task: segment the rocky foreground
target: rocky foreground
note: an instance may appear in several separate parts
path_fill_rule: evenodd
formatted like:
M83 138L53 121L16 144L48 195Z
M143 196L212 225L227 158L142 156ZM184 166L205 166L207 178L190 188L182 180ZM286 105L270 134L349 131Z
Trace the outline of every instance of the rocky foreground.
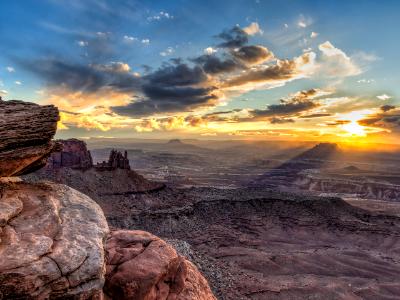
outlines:
M231 190L222 190L202 188L171 192L169 199L170 205L161 206L155 201L155 207L148 207L144 210L128 209L133 206L129 201L125 201L125 210L122 203L107 215L110 226L121 228L135 228L149 231L172 242L178 251L196 264L209 281L213 290L220 299L397 299L400 294L400 217L378 214L354 207L339 198L324 198L280 193L266 189L254 188ZM174 204L175 199L186 198L186 205Z
M44 107L20 101L0 102L0 214L0 299L158 299L191 299L202 300L215 299L205 279L194 266L163 241L148 233L140 231L114 231L110 233L105 217L100 207L89 197L67 186L48 182L29 183L12 176L26 174L44 165L47 158L56 147L52 140L58 119L58 110L52 106Z

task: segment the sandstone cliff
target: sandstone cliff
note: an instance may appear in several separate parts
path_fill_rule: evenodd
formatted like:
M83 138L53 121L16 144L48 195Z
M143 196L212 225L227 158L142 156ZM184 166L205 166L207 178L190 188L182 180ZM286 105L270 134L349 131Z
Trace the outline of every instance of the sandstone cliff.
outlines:
M47 168L51 169L55 169L65 167L73 168L78 169L88 169L93 167L93 162L91 154L87 149L85 142L81 141L77 139L70 139L66 140L60 140L56 141L61 145L60 151L56 151L52 153L47 163Z

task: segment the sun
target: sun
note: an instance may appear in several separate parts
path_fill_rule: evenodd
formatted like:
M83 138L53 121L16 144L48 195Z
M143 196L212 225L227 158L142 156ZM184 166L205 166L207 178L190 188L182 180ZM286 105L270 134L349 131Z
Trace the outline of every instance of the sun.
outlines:
M341 128L347 133L346 136L349 136L364 137L367 135L366 131L366 127L362 126L357 122L364 118L368 115L372 113L372 111L368 109L364 109L366 110L353 111L349 113L343 114L341 117L342 120L349 121L348 123L341 125Z
M356 121L351 121L350 123L343 125L342 124L342 129L344 130L348 133L353 136L357 136L361 137L366 136L365 128L357 123Z

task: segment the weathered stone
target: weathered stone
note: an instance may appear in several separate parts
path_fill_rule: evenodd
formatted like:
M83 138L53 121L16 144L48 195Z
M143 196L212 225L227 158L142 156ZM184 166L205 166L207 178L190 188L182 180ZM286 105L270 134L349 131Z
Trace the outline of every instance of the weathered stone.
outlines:
M203 300L216 299L212 293L207 282L199 272L195 266L179 255L172 247L162 240L148 232L136 231L121 230L112 232L108 238L106 248L107 268L105 290L106 295L111 299L117 299L119 300L130 299L163 300L171 299L180 300Z
M61 151L54 152L50 157L47 164L47 168L54 169L65 167L77 169L88 169L93 167L93 162L91 154L87 147L85 142L77 139L70 139L66 140L56 140L61 146Z
M102 170L110 170L123 169L128 170L132 169L130 167L129 160L127 156L127 151L125 151L123 155L121 152L116 150L112 150L110 153L108 162L104 161L102 163L98 163L96 166L97 169Z
M108 226L100 207L88 197L66 186L47 183L43 184L29 184L21 182L15 183L1 184L2 193L0 200L1 221L0 244L0 299L93 299L97 297L101 297L105 271L103 242L108 232Z
M44 106L15 100L9 101L0 101L0 177L15 176L29 173L40 168L46 164L46 159L55 148L57 144L51 141L56 131L59 118L59 113L57 108L51 105Z

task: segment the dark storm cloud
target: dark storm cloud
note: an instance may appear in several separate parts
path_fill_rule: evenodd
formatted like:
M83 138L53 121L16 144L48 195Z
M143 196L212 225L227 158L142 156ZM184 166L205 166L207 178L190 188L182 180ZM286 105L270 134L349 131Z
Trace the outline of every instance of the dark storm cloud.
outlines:
M232 51L232 54L234 57L247 64L254 64L263 62L272 59L274 56L272 52L271 52L266 48L262 46L255 45L252 45L248 46L244 46L235 51Z
M238 26L236 26L228 30L226 30L216 36L224 41L224 42L218 44L218 47L223 48L235 48L243 46L248 43L248 34L242 29Z
M157 98L152 98L145 100L133 102L125 106L116 106L111 108L115 113L126 116L137 117L137 118L151 115L159 113L166 113L191 111L192 110L199 107L215 105L214 101L218 100L216 95L210 94L209 89L179 88L171 89L165 88L164 90L160 90L158 96L162 96ZM169 97L165 95L169 93Z
M125 106L118 106L110 108L115 112L121 115L136 117L140 117L158 113L190 111L199 107L215 105L215 101L219 98L212 92L216 89L211 86L200 86L207 84L208 78L203 69L198 66L189 67L187 64L179 64L177 65L165 65L156 71L143 78L142 92L145 97L142 101L135 101Z
M384 112L387 112L396 108L396 106L390 105L384 105L379 108Z
M101 67L100 65L87 65L67 63L56 59L50 60L41 60L33 62L20 62L20 65L44 79L49 87L53 88L62 87L72 91L79 91L87 93L94 93L109 88L121 92L134 92L138 90L140 86L140 79L128 72L121 72L116 70L114 65L112 64Z
M196 58L191 61L193 61L201 66L205 72L210 74L229 73L241 68L245 68L243 67L245 66L236 60L231 58L222 59L214 55L203 55L201 56Z
M190 67L186 64L169 65L167 64L145 77L145 79L151 84L173 86L185 86L203 83L207 81L207 76L202 68L198 66Z

